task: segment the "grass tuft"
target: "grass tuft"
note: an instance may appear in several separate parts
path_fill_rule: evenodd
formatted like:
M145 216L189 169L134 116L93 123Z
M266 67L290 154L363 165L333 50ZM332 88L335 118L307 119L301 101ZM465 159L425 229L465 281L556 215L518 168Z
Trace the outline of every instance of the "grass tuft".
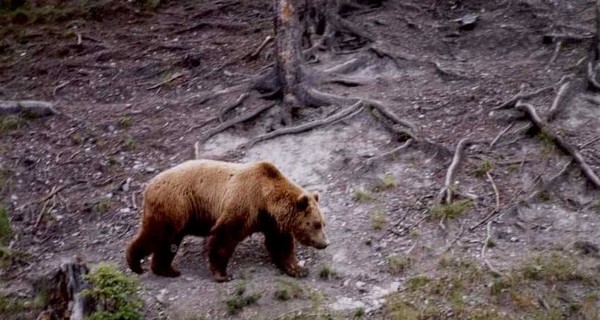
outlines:
M471 204L471 200L460 200L450 203L452 204L439 204L435 206L431 209L431 213L433 217L440 219L444 218L445 219L453 219L458 217L463 214L467 210L468 210Z

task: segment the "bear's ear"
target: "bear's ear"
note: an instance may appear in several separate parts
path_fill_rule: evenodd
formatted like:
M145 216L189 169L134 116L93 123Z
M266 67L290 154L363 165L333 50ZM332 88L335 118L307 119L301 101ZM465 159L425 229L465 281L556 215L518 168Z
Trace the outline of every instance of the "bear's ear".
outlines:
M313 196L316 202L317 201L318 203L319 199L319 193L317 192L313 192Z
M307 208L309 204L309 200L306 194L303 194L299 196L297 200L297 208L302 211L306 209Z

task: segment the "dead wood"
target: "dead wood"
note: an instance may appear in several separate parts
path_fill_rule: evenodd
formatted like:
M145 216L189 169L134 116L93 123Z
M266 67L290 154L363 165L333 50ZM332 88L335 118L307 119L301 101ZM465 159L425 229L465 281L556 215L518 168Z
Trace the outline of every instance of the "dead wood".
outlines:
M87 181L83 180L78 180L73 182L62 185L58 187L53 188L47 195L38 200L35 200L27 203L21 206L16 209L18 211L22 210L28 206L34 204L38 204L43 203L47 201L63 190L78 184L87 183Z
M236 118L229 120L210 130L195 144L196 155L196 159L200 159L200 152L199 154L200 146L202 145L209 139L215 135L224 131L238 124L242 123L251 119L257 116L261 113L269 109L275 105L273 104L268 104L256 109L251 111Z
M447 171L444 186L440 191L437 198L437 203L441 203L445 200L446 204L452 204L452 186L455 174L458 167L462 158L462 155L465 148L471 141L467 138L462 138L458 143L456 147L452 161Z
M54 104L49 102L43 101L32 100L10 101L0 100L0 116L14 114L21 114L27 117L34 117L32 118L51 116L60 114L55 108Z
M353 105L324 119L314 121L293 127L286 127L255 137L244 145L244 148L250 148L258 143L284 135L301 133L315 128L334 123L348 117L354 116L363 110L363 101L361 99Z
M600 58L600 1L596 1L595 10L595 25L596 29L593 39L592 45L588 59L587 70L587 76L589 85L595 89L600 91L600 84L597 79L597 63Z
M85 279L85 275L89 273L89 269L79 256L64 262L56 270L51 272L37 281L34 285L37 292L45 292L47 297L45 309L38 317L38 319L64 319L81 320L90 315L93 310L94 302L88 297L81 294L82 290L89 288L89 284Z
M517 109L525 112L532 123L537 129L549 136L558 147L573 158L580 168L588 180L598 188L600 188L600 179L594 172L584 159L580 152L549 128L546 122L541 119L532 105L527 103L523 103L519 101L516 106Z

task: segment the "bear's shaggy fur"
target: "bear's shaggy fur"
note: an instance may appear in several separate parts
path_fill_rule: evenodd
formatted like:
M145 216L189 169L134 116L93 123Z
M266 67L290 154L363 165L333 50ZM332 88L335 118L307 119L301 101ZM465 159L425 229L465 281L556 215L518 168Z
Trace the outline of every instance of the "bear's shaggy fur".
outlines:
M180 276L180 272L172 266L173 259L184 236L191 235L208 237L209 264L214 279L219 282L231 280L226 271L228 262L237 244L253 233L262 232L265 236L265 244L273 262L290 276L302 277L307 275L307 270L297 264L294 241L323 250L328 244L324 229L325 221L318 205L318 193L309 193L286 177L270 162L262 161L246 164L241 164L209 160L191 160L160 173L150 181L145 190L141 226L137 234L126 250L126 259L131 270L139 274L144 273L139 261L152 253L151 269L155 274L170 277Z

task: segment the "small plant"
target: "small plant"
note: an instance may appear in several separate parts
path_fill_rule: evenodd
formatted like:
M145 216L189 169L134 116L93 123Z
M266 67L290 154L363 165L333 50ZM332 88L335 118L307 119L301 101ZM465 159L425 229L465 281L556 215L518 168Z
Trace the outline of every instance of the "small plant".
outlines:
M396 187L396 182L392 174L387 173L380 177L380 181L379 186L381 189L388 189Z
M573 260L566 258L555 253L547 256L539 256L534 259L534 261L527 263L523 269L523 275L526 279L537 280L542 280L551 282L577 280L585 280L587 277L579 271Z
M371 218L372 228L377 231L382 230L385 225L386 221L386 218L385 213L379 210L377 210L372 214Z
M396 255L392 255L387 258L388 272L389 270L390 274L396 275L401 273L407 270L412 264L412 260L408 257L400 257Z
M418 231L415 227L414 229L411 229L409 233L409 237L414 240L415 239L419 238L420 234L419 229Z
M478 167L474 172L475 176L480 178L485 176L487 172L490 172L493 168L494 167L493 163L489 160L486 159L486 160L481 161L481 162Z
M426 285L431 282L431 279L427 277L423 276L418 276L408 279L406 286L408 291L415 291L421 287L425 286Z
M90 284L90 288L82 291L82 294L91 298L96 302L96 310L89 316L88 320L115 320L119 319L126 320L133 320L142 319L143 311L143 303L138 294L139 289L139 284L135 278L127 276L116 268L116 266L102 263L98 266L96 270L84 276Z
M120 127L123 128L127 128L131 127L132 121L132 117L128 115L126 115L120 117L118 122Z
M359 202L363 202L372 200L375 198L369 192L363 189L358 189L353 192L352 197L353 200Z
M319 277L322 279L329 279L336 276L337 275L335 271L330 268L329 266L325 265L323 265L320 270L319 273Z
M128 136L124 139L123 144L123 148L126 150L131 151L135 149L136 147L136 141L132 136Z
M11 115L4 117L0 120L0 132L6 132L18 129L22 127L24 123L24 119L19 116Z
M364 308L358 308L354 313L353 318L356 319L361 319L365 316L365 312Z
M256 303L261 297L261 293L255 293L248 295L238 295L230 299L225 300L226 309L229 314L235 314L241 311L245 307Z
M111 206L110 200L106 199L103 199L94 204L93 209L94 212L101 213L105 213L109 211Z
M12 230L10 224L8 215L8 211L5 207L1 206L0 207L0 246L7 245L9 240L12 235Z
M555 147L555 144L553 139L551 135L545 131L541 130L536 136L536 137L542 144L542 154L547 155L554 151Z
M461 215L469 208L471 204L471 200L461 200L450 203L452 204L439 204L435 206L431 209L432 216L439 219L453 219Z
M85 137L80 133L73 133L70 137L71 140L73 145L82 145L85 141Z
M274 295L277 300L285 301L296 298L300 297L304 292L303 288L298 284L290 281L282 280L277 281L276 289Z

